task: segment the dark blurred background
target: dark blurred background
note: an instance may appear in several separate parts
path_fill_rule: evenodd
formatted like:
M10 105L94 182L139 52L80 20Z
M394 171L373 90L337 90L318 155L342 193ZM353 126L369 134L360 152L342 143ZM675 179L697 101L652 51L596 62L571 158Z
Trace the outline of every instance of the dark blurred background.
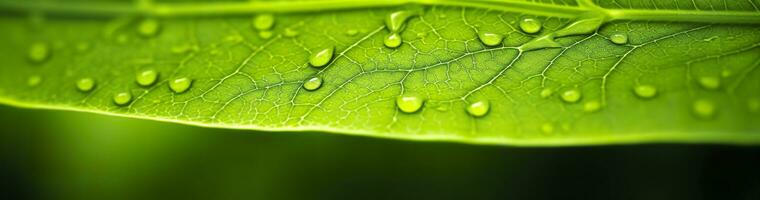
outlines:
M648 199L737 199L760 200L760 147L708 145L659 144L552 148L525 148L494 146L480 146L450 143L414 142L317 133L274 133L200 128L175 124L60 111L28 110L0 106L0 195L0 199L310 199Z

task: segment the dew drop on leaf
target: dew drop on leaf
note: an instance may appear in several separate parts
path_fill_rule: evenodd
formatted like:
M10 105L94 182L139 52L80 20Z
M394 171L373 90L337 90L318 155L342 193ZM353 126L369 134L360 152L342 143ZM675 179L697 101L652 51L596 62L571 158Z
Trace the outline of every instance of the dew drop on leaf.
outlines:
M704 77L700 77L698 80L699 83L702 87L706 89L713 90L718 89L720 86L720 79L717 77L710 76L706 76Z
M95 86L95 83L94 79L90 78L81 78L83 79L79 79L76 84L77 89L82 92L88 92L92 90Z
M300 33L296 30L292 28L286 28L284 31L284 35L287 37L295 37L299 35Z
M359 32L358 30L354 29L349 29L346 31L346 35L350 36L354 36L358 34Z
M476 101L478 102L471 103L466 109L469 114L475 117L482 117L486 115L489 111L490 109L490 105L488 101Z
M253 25L255 29L260 30L267 30L271 29L274 25L275 20L274 15L270 14L261 14L254 17L253 21Z
M505 37L504 35L495 33L486 32L482 32L478 34L480 40L484 45L493 47L501 44Z
M41 63L45 61L49 58L50 54L50 47L45 43L39 42L31 45L29 49L28 56L29 60L35 63Z
M585 112L586 112L590 113L595 112L601 109L601 103L598 101L594 100L585 103L583 108Z
M554 132L554 125L550 123L543 123L541 127L541 131L544 133L549 134Z
M551 96L554 92L554 90L550 88L545 88L541 90L540 95L543 98L547 98Z
M260 38L264 39L268 39L272 37L274 33L271 31L260 31L258 34Z
M419 111L423 104L423 99L419 97L410 95L403 95L398 97L397 96L396 102L397 106L402 112L409 113L413 113Z
M334 47L330 47L328 48L322 49L311 55L309 60L309 64L314 67L322 67L326 65L332 60L334 53Z
M160 29L160 24L158 20L150 18L142 20L138 26L138 32L141 36L146 37L152 37L158 34L158 33Z
M712 101L706 100L698 100L694 102L692 107L693 111L693 112L697 117L705 119L712 118L715 114L716 110L715 106Z
M571 90L564 91L560 96L562 100L568 103L574 103L578 102L581 98L582 96L580 91L576 89L569 89Z
M174 81L169 82L169 86L171 90L175 93L182 93L188 90L192 84L192 80L186 77L182 77L184 78L179 78L172 80Z
M28 77L27 81L27 85L31 87L34 87L40 84L42 80L43 79L39 76L37 75L33 75L29 77Z
M531 33L536 33L540 31L542 28L542 23L538 19L532 18L524 18L519 22L519 26L523 32L533 34Z
M628 36L624 34L614 34L610 36L609 40L615 44L619 44L621 45L623 44L627 44L628 42Z
M322 83L322 79L318 77L312 77L305 81L303 85L303 88L309 91L313 91L318 89L321 87Z
M656 96L658 91L657 92L657 88L651 85L639 85L634 87L633 91L635 95L641 98L652 98Z
M122 93L118 93L113 96L113 102L117 105L118 105L122 106L127 104L132 101L132 96L130 93L126 92L120 92Z
M149 86L153 84L157 81L158 77L158 72L157 72L154 70L146 70L137 74L135 79L139 86Z
M402 40L401 36L397 33L390 33L384 40L384 45L389 48L396 48L400 46L402 42Z
M402 28L403 28L406 21L411 17L417 14L415 13L417 12L407 11L398 11L392 13L388 15L385 21L386 26L390 32L394 33L399 32L400 32Z
M727 69L723 69L721 72L721 76L724 78L727 78L733 75L733 72L731 70Z

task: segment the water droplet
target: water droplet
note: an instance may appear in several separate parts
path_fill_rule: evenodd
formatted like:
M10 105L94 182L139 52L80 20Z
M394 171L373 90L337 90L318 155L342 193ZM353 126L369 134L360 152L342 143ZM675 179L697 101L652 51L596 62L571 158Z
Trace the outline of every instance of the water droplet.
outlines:
M754 98L747 100L747 106L749 111L753 113L760 111L760 99Z
M305 89L309 91L313 91L318 89L321 87L322 83L322 79L318 77L312 77L304 82L303 87Z
M583 108L585 112L591 113L600 110L602 106L600 102L595 100L593 100L585 103Z
M358 30L354 29L350 29L346 31L346 35L350 36L354 36L358 34L359 32Z
M271 31L260 31L258 35L259 35L260 38L264 39L268 39L272 37L274 33Z
M284 31L284 35L287 37L294 37L299 35L300 33L294 29L292 28L286 28Z
M541 131L547 134L553 133L554 131L554 125L550 123L543 123L541 127Z
M570 103L574 103L578 102L581 98L582 96L580 91L576 89L571 89L562 93L560 96L563 101Z
M407 113L412 113L417 112L421 108L423 104L423 100L420 97L408 95L404 95L397 97L396 102L397 105L400 111Z
M40 84L42 80L42 78L41 77L37 75L33 75L33 76L28 77L27 81L27 85L31 87L34 87Z
M723 69L721 72L721 76L724 78L727 78L733 75L733 72L731 70L727 69Z
M157 81L158 77L158 72L157 72L154 70L146 70L141 72L136 75L136 82L141 86L149 86L153 84Z
M95 88L95 81L91 78L81 78L83 79L79 79L76 84L78 90L82 92L88 92Z
M186 77L182 77L184 78L179 78L172 80L174 81L169 82L169 86L172 91L176 93L182 93L188 90L192 84L193 81L190 79Z
M495 33L486 32L482 32L478 34L480 40L484 45L489 46L496 46L501 44L505 37L504 35Z
M132 96L130 93L126 92L120 92L122 93L117 93L117 94L113 96L113 102L118 105L121 106L128 104L132 100Z
M520 21L519 26L523 32L533 34L531 33L536 33L540 31L542 28L542 23L538 19L532 18L525 18Z
M315 53L311 55L309 62L311 66L316 67L322 67L328 64L332 60L334 53L334 47L330 47L318 51Z
M657 88L651 85L637 85L639 86L635 86L633 90L634 94L642 98L651 98L656 96L658 91L657 92Z
M471 103L467 108L467 112L471 115L475 117L482 117L486 115L489 111L490 109L490 105L488 101L476 101L478 102Z
M706 89L713 90L718 89L720 86L720 78L716 77L708 76L704 76L706 77L700 77L698 80L699 83L702 87Z
M389 48L395 48L399 47L402 43L402 39L400 35L397 33L390 33L384 40L384 45Z
M139 24L138 28L138 32L141 36L146 37L152 37L158 34L158 33L160 29L160 24L158 20L149 18L144 20Z
M547 98L551 96L554 92L554 90L550 88L545 88L541 90L540 95L543 98Z
M715 106L712 101L706 100L698 100L693 103L693 112L696 116L701 118L706 119L714 117L716 110Z
M45 61L49 58L50 54L50 47L45 43L39 42L31 45L29 49L28 56L30 60L31 61L35 63L41 63Z
M267 30L271 29L274 25L275 20L274 15L270 14L261 14L254 17L253 21L253 25L255 29L260 30Z
M395 33L401 31L404 27L406 21L411 17L417 15L417 13L416 12L408 11L399 11L389 14L385 21L386 26L390 32Z
M615 44L627 44L628 42L628 36L624 34L614 34L610 36L609 40Z

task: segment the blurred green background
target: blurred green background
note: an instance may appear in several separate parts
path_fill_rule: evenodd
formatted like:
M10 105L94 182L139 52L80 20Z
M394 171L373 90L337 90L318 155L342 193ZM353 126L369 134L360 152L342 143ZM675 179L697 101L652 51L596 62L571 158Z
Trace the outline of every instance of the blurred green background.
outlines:
M614 146L547 148L526 148L470 145L451 143L425 143L317 133L272 133L249 131L210 129L157 122L60 111L28 110L0 106L0 118L3 124L0 130L0 199L260 199L611 199L760 199L760 147L703 145L661 144Z

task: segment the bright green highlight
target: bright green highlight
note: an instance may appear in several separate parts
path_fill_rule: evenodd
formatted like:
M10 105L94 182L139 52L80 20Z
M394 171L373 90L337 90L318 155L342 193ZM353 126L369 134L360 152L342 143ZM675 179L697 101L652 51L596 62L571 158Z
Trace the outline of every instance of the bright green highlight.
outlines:
M581 92L577 89L571 89L563 92L560 97L562 100L568 103L574 103L578 102L581 98L582 97Z
M699 83L704 89L713 90L720 88L721 84L720 78L719 77L709 76L703 76L705 77L700 77L698 80Z
M713 102L708 100L701 99L694 102L692 108L695 115L700 118L707 119L714 117L716 113L716 107Z
M36 63L40 63L46 61L50 55L50 47L45 43L38 42L31 45L29 49L28 56L29 60Z
M138 29L138 33L143 36L146 37L152 37L158 34L160 28L160 24L157 19L147 18L149 19L145 19L139 24Z
M253 25L255 29L260 30L267 30L271 29L274 25L275 21L275 19L274 15L270 14L261 14L254 17L253 21Z
M635 87L634 87L633 91L636 96L643 98L652 98L656 96L658 92L658 91L656 87L651 85L639 85Z

